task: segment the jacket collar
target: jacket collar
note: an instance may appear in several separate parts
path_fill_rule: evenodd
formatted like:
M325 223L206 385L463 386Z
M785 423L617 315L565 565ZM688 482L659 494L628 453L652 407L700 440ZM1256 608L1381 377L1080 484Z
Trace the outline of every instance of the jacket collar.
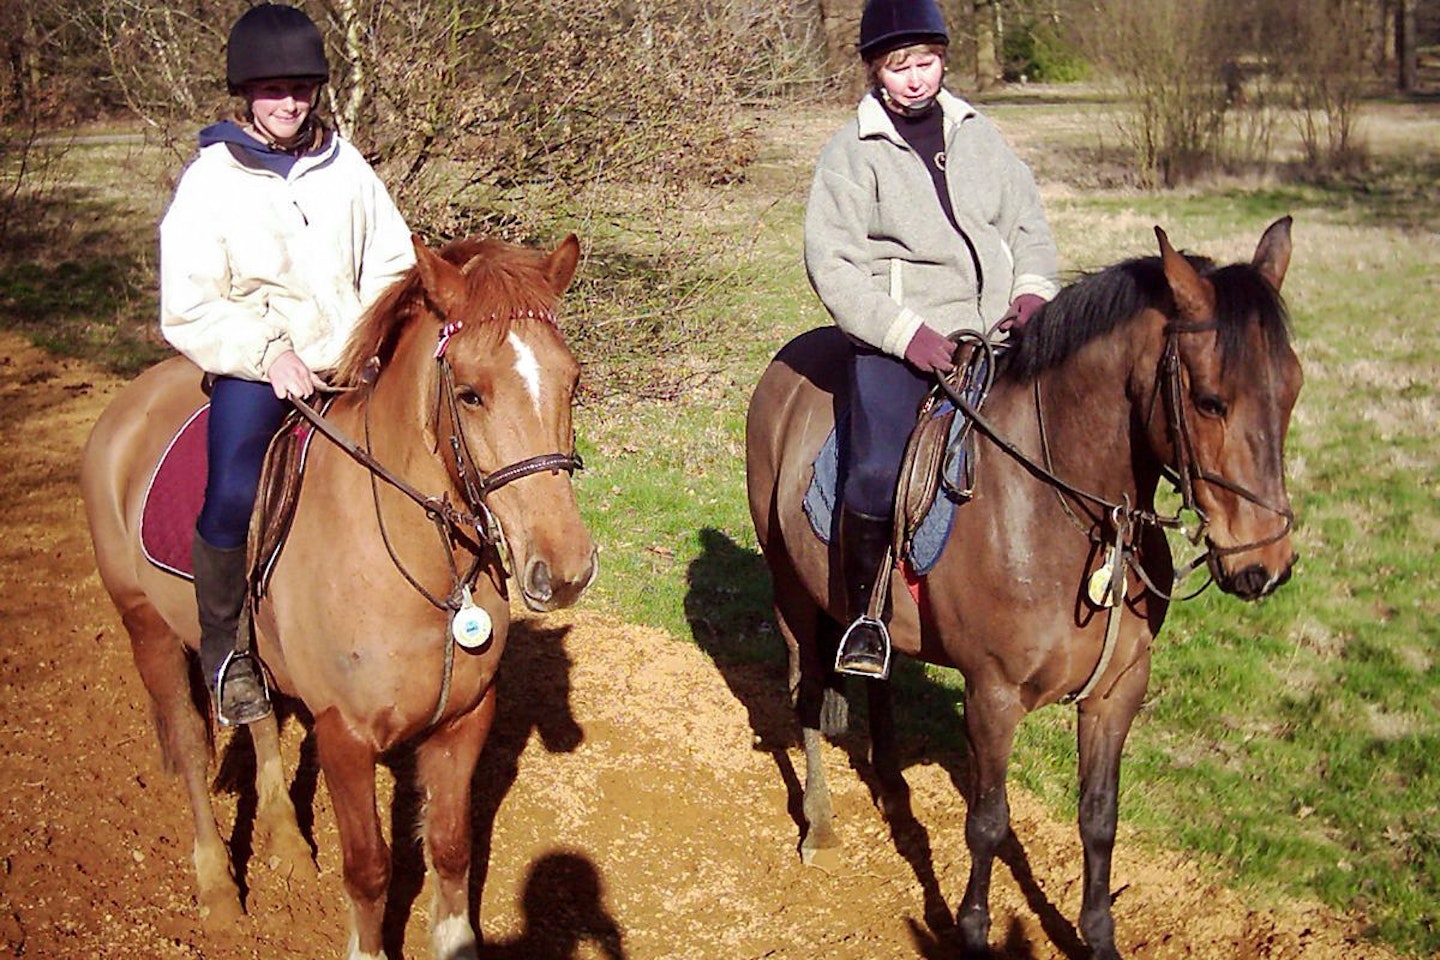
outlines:
M202 149L216 143L224 143L237 166L253 171L267 171L284 179L292 179L300 174L330 162L338 149L338 137L332 130L319 149L298 157L275 149L258 141L232 121L224 120L206 127L199 132L199 144Z
M905 142L896 129L891 115L873 90L866 93L857 108L858 134L861 140L879 137L886 139L900 146L906 146ZM943 88L938 93L936 99L941 108L948 138L949 131L977 113L969 103Z

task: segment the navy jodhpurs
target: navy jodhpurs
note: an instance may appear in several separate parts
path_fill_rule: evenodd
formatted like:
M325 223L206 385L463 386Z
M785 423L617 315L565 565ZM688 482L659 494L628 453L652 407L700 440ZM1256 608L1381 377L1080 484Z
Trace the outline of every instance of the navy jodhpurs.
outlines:
M291 408L288 401L277 398L270 384L231 377L214 378L211 390L207 437L208 468L204 501L197 524L197 532L208 544L221 549L232 549L245 545L267 447Z
M903 360L852 341L852 355L850 367L850 401L848 430L842 435L839 451L841 473L844 478L842 501L845 509L873 517L889 517L893 514L897 481L902 460L922 402L932 383L931 379Z

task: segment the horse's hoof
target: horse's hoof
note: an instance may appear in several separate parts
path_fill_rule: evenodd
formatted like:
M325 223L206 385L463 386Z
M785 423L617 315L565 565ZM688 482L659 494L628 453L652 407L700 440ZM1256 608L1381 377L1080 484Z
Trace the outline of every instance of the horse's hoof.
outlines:
M804 866L818 868L828 873L837 871L840 866L840 851L835 848L809 848L802 846L801 851L801 858Z
M239 901L237 891L215 891L208 894L201 894L199 898L199 913L202 926L208 930L217 931L233 927L244 915L244 911Z
M273 835L266 838L264 846L268 849L265 864L274 873L287 880L310 881L318 878L319 872L313 859L310 846L298 833L277 836Z
M819 868L827 872L835 872L840 866L841 844L836 834L831 830L820 831L812 829L802 841L800 849L802 863L806 866Z

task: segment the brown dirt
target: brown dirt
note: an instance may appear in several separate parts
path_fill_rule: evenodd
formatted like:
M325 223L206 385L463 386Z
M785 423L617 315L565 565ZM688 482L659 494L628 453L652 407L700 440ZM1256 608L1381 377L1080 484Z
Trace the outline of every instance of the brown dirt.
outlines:
M694 645L583 610L523 624L506 655L498 725L478 772L476 899L488 957L768 958L926 958L954 955L953 940L925 922L941 903L953 910L965 883L964 805L951 780L959 758L930 752L906 767L917 825L891 836L851 759L859 741L830 749L830 771L847 851L830 870L806 869L796 857L799 755L788 724L783 677L775 667L720 668ZM189 821L178 784L160 770L143 690L131 666L125 637L94 570L75 479L78 452L90 425L119 384L80 363L51 360L11 335L0 335L0 417L8 450L0 490L0 613L8 629L0 661L0 943L16 957L250 958L339 956L347 934L333 818L299 722L285 729L297 803L317 847L318 879L287 880L250 852L246 793L222 789L219 811L241 857L249 914L230 930L203 928L192 897ZM1126 957L1382 959L1391 954L1355 939L1356 923L1309 904L1250 905L1182 855L1149 850L1122 829L1114 876L1118 940ZM1078 908L1080 851L1073 824L1056 821L1028 796L1016 794L1012 806L1023 858L997 868L993 939L1011 959L1084 957L1073 923ZM401 842L394 891L396 957L428 957L427 903L414 845ZM381 779L386 811L395 793L402 841L413 833L401 761ZM219 781L242 782L246 739L221 736Z

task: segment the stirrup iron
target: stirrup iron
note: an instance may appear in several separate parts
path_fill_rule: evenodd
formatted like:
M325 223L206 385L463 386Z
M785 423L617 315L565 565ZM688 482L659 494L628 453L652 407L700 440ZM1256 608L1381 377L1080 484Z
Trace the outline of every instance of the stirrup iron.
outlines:
M833 670L843 675L854 676L874 680L888 680L892 663L893 647L886 625L881 619L867 615L862 615L854 620L843 633L837 646ZM870 630L879 635L883 648L883 655L878 671L865 670L846 665L844 661L847 643L856 630Z
M266 671L257 659L247 650L232 650L224 659L219 668L214 682L213 701L216 720L221 726L229 728L245 725L265 718L273 712L273 708ZM224 708L224 692L226 680L233 666L242 660L249 660L258 676L263 698L264 711L246 719L234 718L227 715Z

